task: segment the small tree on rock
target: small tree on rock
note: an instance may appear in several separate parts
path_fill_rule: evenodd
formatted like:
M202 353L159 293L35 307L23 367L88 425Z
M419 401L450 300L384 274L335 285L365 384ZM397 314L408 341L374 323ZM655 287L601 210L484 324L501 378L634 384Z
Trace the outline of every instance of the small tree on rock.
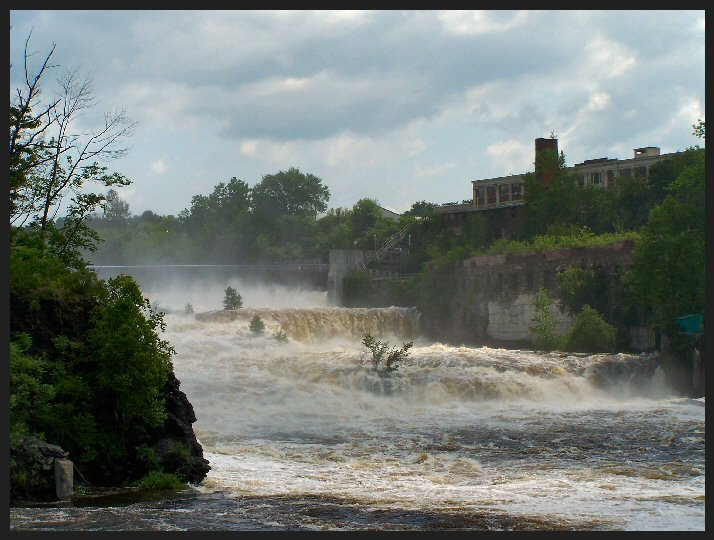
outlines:
M261 318L257 315L254 315L250 322L249 328L252 333L256 335L262 335L265 329L265 325Z
M375 340L371 333L366 333L362 341L363 345L371 351L372 355L371 361L373 366L373 370L382 375L387 375L398 369L399 363L405 359L409 353L409 349L413 346L413 342L403 343L401 350L394 347L389 351L389 343Z
M229 286L225 288L225 294L223 302L224 310L231 310L240 309L242 306L242 297L233 287Z

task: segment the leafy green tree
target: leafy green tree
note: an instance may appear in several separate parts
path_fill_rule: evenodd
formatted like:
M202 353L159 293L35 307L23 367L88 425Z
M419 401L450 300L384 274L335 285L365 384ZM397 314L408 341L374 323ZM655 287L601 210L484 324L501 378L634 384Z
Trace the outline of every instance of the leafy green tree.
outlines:
M607 313L608 305L608 291L609 281L606 272L602 269L590 265L583 268L572 266L568 266L559 274L557 279L560 290L561 305L570 315L575 316L580 312L585 304L592 306L602 313Z
M95 383L96 395L114 415L116 420L125 431L160 426L166 417L162 390L172 365L171 356L175 352L168 342L159 338L158 332L165 330L163 314L152 309L148 299L144 298L136 282L128 276L121 275L107 281L107 295L97 307L93 317L93 327L87 337L87 342L97 366Z
M252 198L250 189L245 181L232 177L227 184L222 182L216 185L212 193L207 196L198 194L192 198L190 208L179 213L179 221L191 240L195 257L203 261L212 261L216 263L227 263L240 261L250 257L253 249L253 239L255 235L252 222L251 212Z
M131 217L131 213L129 209L129 204L120 198L118 192L111 188L107 193L103 205L103 215L109 224L115 227L127 226Z
M650 167L647 180L650 196L650 209L656 205L662 203L669 192L668 187L687 169L703 164L705 160L705 149L696 146L687 149L674 155L667 159L661 160Z
M653 323L668 333L676 333L673 328L675 318L682 315L703 310L705 303L706 260L705 195L706 176L705 163L702 161L685 169L667 189L667 195L662 203L656 206L650 213L648 222L643 228L633 250L634 265L625 278L636 301L654 310Z
M534 347L539 350L550 351L560 348L561 337L558 331L560 322L553 312L552 307L555 303L555 299L550 296L547 289L541 287L539 291L532 299L532 304L534 308L534 314L532 320L532 325L529 329L529 333L532 337Z
M564 350L576 352L588 352L592 353L601 352L609 352L613 351L617 334L616 328L605 321L597 310L585 304L576 318L566 332L562 339L562 345Z
M423 201L418 201L412 204L409 210L405 211L403 215L415 216L416 217L423 218L432 216L437 205L433 203L422 200Z
M265 177L251 189L253 205L252 219L255 230L261 232L255 236L265 235L262 242L256 242L255 257L261 260L280 258L278 259L301 258L313 255L315 244L317 214L326 210L329 197L329 190L316 175L302 173L295 167Z
M329 189L323 185L322 180L315 175L302 173L299 169L292 167L287 171L283 171L270 175L265 175L260 182L253 187L252 191L254 212L263 222L283 215L308 215L314 217L320 212L324 212L327 208L326 204L329 199Z
M543 182L536 177L535 173L529 173L524 176L524 186L525 236L529 237L545 233L551 225L557 224L572 223L572 213L576 205L577 176L566 169L565 158L562 152L556 157L553 152L544 151L541 157L543 167L555 172L548 182Z
M235 288L229 286L225 288L225 294L223 302L224 310L231 310L240 309L242 306L242 299L241 295L237 292Z
M18 333L10 343L10 431L13 436L33 434L33 429L44 426L44 420L52 413L52 403L56 393L56 389L47 376L49 368L47 360L29 353L33 341L27 333Z
M692 125L693 130L693 134L699 138L704 139L705 139L705 121L704 121L700 119L699 118L697 123Z
M647 221L648 215L652 205L652 195L648 184L648 180L639 176L618 176L615 191L615 200L614 207L617 213L615 218L616 228L619 230L639 230Z

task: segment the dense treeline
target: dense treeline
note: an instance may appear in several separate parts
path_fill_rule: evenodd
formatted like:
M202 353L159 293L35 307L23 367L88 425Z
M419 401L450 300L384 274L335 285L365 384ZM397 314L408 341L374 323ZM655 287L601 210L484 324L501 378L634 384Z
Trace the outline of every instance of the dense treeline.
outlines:
M197 195L192 198L190 207L173 216L163 216L147 211L138 216L131 215L128 204L114 191L110 190L102 213L90 217L88 223L105 241L90 258L96 264L240 264L308 260L326 260L329 248L372 248L375 241L380 243L398 229L398 224L384 216L376 201L366 198L360 200L350 209L327 209L329 191L320 178L293 168L264 176L252 189L245 181L233 177L227 183L219 182L209 195Z

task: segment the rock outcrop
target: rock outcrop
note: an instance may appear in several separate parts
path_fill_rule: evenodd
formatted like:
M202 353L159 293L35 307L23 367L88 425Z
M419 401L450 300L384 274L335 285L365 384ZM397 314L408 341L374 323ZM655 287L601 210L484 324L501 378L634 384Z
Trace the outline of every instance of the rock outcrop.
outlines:
M142 478L155 464L141 456L141 449L151 448L163 471L180 474L189 483L200 483L211 468L203 455L203 450L194 433L192 425L196 420L194 410L171 368L163 389L167 416L163 426L145 431L126 426L111 432L112 444L121 445L129 459L112 462L110 458L99 468L82 461L83 448L70 436L64 441L57 433L54 440L43 441L32 437L11 437L11 499L40 500L57 500L53 460L67 458L67 449L74 459L74 469L81 473L75 479L91 487L118 487L127 485ZM77 296L69 300L46 295L37 305L31 305L21 296L10 294L10 318L11 334L22 332L29 334L33 340L30 354L51 359L62 356L52 340L59 335L81 343L91 325L91 313L96 304L96 299ZM100 409L94 411L97 427L116 424L115 411ZM91 358L82 367L85 373L92 370ZM67 425L66 429L69 435L73 426Z

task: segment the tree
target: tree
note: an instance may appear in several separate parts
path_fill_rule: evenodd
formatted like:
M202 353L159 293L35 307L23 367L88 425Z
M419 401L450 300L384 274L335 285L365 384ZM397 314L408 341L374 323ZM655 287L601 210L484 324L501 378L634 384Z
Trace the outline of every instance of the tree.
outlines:
M185 210L178 216L195 246L194 254L203 260L223 263L236 262L249 256L254 247L254 234L251 221L251 190L245 181L232 177L228 183L219 182L210 195L197 195L192 198L190 209Z
M559 321L552 310L555 300L549 295L548 290L544 288L540 288L539 292L532 298L532 304L534 308L534 314L532 319L533 325L529 328L529 332L532 336L534 347L539 350L551 351L559 347L561 339L559 332L558 334Z
M162 390L172 366L170 357L175 352L168 342L160 339L157 332L165 330L163 314L152 309L148 299L144 298L136 282L130 277L122 275L108 280L107 285L108 293L103 302L99 304L93 317L93 327L87 336L93 359L97 362L96 393L114 411L117 421L126 430L160 426L166 416Z
M648 214L652 206L653 197L648 184L648 179L638 176L618 176L615 192L615 197L616 201L615 206L617 214L616 220L616 227L620 230L639 230L647 221Z
M263 222L282 215L307 215L315 218L319 212L325 212L330 194L328 188L322 184L322 180L316 176L302 173L296 168L292 167L287 171L283 171L270 175L265 175L260 182L253 187L252 192L254 212Z
M371 361L373 368L379 375L383 376L388 375L398 369L399 365L409 354L409 349L413 346L413 342L403 343L401 350L394 347L390 350L388 342L377 341L370 333L366 333L363 338L362 343L372 353Z
M107 193L103 206L103 210L104 218L113 226L123 226L127 225L131 217L131 215L128 204L120 198L117 191L111 188Z
M225 290L225 294L223 302L224 308L226 310L231 310L240 309L242 306L242 297L233 287L229 286Z
M705 150L696 146L687 149L672 156L668 159L663 160L656 163L650 168L647 180L648 187L650 192L650 201L648 210L658 204L662 203L668 192L667 189L678 176L687 169L696 165L704 162Z
M30 75L28 61L33 54L28 49L31 36L31 31L25 42L24 57L24 75L25 87L16 89L16 97L10 104L10 134L9 138L10 176L10 215L12 224L24 217L18 224L22 225L38 204L38 194L27 175L34 169L40 167L50 158L46 152L48 146L45 139L45 134L54 121L51 112L59 102L59 98L44 104L39 100L42 90L41 80L46 71L52 67L49 63L56 47L54 43L35 75Z
M699 138L704 139L705 139L705 123L706 122L699 118L697 123L692 125L693 129L693 134Z
M437 205L433 203L422 200L423 201L418 201L412 204L409 210L405 211L402 215L409 215L417 217L428 217L432 215Z
M561 305L570 315L574 316L578 314L587 303L602 313L606 313L608 306L608 281L606 272L601 268L590 265L583 268L575 266L568 266L559 274L557 279L560 289Z
M571 223L572 211L576 206L575 201L577 185L576 177L566 169L564 155L561 151L560 156L555 156L553 152L541 152L540 158L542 167L556 171L546 184L538 179L535 173L527 173L524 177L524 197L525 227L526 235L530 237L545 233L551 225Z
M568 329L562 340L564 350L575 352L610 352L614 349L617 333L616 328L606 322L598 311L586 304L585 304L576 318Z
M10 165L11 169L10 224L21 225L31 219L36 219L39 230L46 235L52 228L55 234L68 234L73 242L92 243L93 238L81 235L88 229L78 226L104 200L104 196L87 192L86 185L92 182L106 187L127 185L131 182L121 173L111 173L101 162L123 156L128 149L122 142L134 132L137 123L129 120L124 109L105 113L102 126L93 130L79 125L77 119L95 105L91 79L80 76L77 70L64 71L58 78L57 96L45 103L40 100L43 80L51 66L49 62L55 50L53 46L36 73L31 74L28 59L35 53L30 53L28 35L24 55L24 87L16 89L16 95L10 104ZM72 217L69 231L52 225L65 197L72 194L67 211Z
M254 315L251 319L249 326L251 332L256 335L262 335L265 329L265 325L261 318L257 315Z
M326 210L329 197L329 190L316 175L302 173L296 168L291 168L287 171L281 171L275 174L263 176L262 180L251 189L253 205L252 217L254 228L262 233L256 236L256 246L255 255L259 260L272 259L297 259L313 255L315 247L315 228L317 214Z
M665 200L650 211L648 223L644 226L633 250L634 265L625 277L627 283L637 302L654 310L653 323L668 333L672 331L673 320L680 315L703 311L705 303L706 260L705 197L706 173L704 159L699 163L684 170L668 188Z

